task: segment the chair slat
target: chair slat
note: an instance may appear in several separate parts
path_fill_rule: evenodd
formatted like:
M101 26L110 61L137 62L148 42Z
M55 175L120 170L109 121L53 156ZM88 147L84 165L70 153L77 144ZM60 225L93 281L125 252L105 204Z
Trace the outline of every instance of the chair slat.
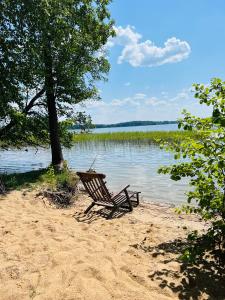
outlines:
M99 197L103 199L104 201L108 202L110 201L111 203L111 197L109 193L107 187L106 189L105 182L103 180L98 178L97 180L97 178L93 180L97 187L98 185L99 187L98 193L99 191Z

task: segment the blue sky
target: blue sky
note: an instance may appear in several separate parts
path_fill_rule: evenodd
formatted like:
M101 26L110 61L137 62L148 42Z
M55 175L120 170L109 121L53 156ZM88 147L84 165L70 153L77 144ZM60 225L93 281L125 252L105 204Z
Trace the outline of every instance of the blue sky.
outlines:
M225 80L225 0L154 0L114 0L110 7L111 14L115 21L117 37L109 42L107 46L111 69L106 83L98 84L101 94L102 102L88 104L86 109L95 123L113 123L134 120L174 120L181 116L180 112L184 108L199 116L205 116L209 113L209 109L199 105L193 97L191 90L192 83L208 83L212 77L219 77Z

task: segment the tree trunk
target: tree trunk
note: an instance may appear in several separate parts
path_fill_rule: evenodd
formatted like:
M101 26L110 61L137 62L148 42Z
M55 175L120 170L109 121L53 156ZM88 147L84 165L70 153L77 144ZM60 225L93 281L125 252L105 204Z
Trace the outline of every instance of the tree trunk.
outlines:
M48 111L49 125L50 141L52 156L52 165L58 169L61 169L63 164L63 157L61 145L59 135L58 118L57 114L56 101L54 90L54 82L53 73L52 62L51 49L49 44L48 47L46 47L44 51L45 69L45 80L46 94Z

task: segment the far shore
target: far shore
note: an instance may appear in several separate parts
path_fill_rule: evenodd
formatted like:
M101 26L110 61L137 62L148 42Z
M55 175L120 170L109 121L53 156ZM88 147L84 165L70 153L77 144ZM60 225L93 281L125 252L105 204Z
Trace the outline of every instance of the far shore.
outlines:
M214 278L212 271L183 264L179 259L186 242L185 238L187 233L197 229L201 231L207 229L207 224L201 222L197 216L177 215L171 207L165 205L141 203L132 213L125 213L121 211L113 220L106 220L107 211L101 208L93 209L87 216L83 212L90 202L86 195L80 194L71 207L63 209L57 209L44 198L37 197L37 191L20 190L11 192L0 198L0 252L1 262L0 299L33 299L37 300L48 299L100 300L115 299L121 300L178 299L224 299L225 291L224 278Z

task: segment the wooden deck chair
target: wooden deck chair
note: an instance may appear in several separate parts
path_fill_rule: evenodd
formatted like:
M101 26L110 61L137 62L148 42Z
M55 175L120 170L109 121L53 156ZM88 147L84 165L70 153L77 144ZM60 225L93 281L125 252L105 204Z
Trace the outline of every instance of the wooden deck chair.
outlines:
M80 178L87 192L93 201L89 207L85 211L87 214L93 206L96 205L103 206L109 208L113 208L108 218L111 218L115 212L117 210L121 207L129 209L129 212L133 210L132 202L137 205L139 204L139 196L140 192L132 192L128 191L129 185L128 185L118 193L115 195L109 192L106 186L106 182L104 180L106 176L104 174L92 172L77 172L77 174Z

